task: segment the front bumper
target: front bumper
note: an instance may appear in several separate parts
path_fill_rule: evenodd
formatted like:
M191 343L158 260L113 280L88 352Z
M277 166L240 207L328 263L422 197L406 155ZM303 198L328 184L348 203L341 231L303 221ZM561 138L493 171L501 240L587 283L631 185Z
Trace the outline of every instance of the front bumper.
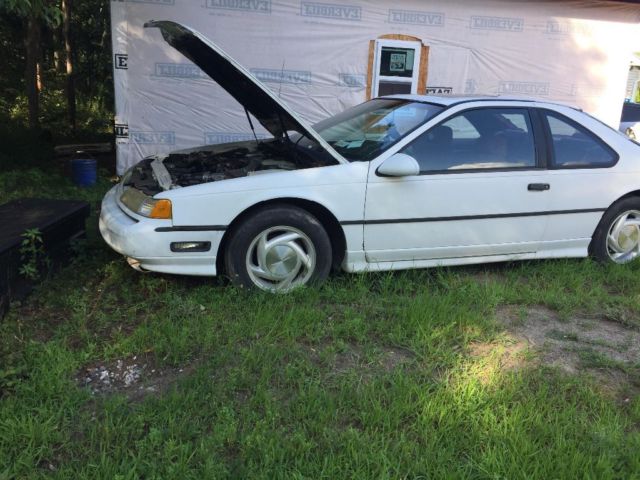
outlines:
M158 272L178 274L212 276L216 275L216 256L223 232L213 231L199 231L157 232L155 228L172 226L172 220L149 219L126 214L119 204L118 199L122 188L118 185L110 190L103 199L99 224L100 233L107 244L113 249L119 253L134 260L141 269ZM171 242L190 242L199 241L211 242L211 250L207 252L176 253L171 251L170 246Z

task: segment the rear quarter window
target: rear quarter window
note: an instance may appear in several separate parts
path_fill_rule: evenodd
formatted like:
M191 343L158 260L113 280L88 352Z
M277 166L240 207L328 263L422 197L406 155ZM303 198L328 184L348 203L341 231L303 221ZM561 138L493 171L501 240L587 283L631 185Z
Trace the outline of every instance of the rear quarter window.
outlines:
M545 111L545 116L549 132L552 151L552 158L551 163L553 168L606 168L614 165L618 159L617 153L602 140L586 128L574 121L556 112Z

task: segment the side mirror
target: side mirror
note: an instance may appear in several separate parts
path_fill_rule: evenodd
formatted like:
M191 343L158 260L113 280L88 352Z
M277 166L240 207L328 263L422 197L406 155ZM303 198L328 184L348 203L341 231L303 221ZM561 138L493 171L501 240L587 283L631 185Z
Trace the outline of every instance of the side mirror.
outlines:
M401 177L418 175L420 172L420 167L417 161L412 157L406 154L400 153L396 153L384 161L378 168L376 172L379 176Z

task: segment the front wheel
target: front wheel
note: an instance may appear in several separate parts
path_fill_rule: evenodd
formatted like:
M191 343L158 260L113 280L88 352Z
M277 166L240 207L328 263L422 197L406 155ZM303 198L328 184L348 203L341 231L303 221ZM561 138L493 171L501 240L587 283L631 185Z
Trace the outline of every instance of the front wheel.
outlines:
M620 201L613 205L604 215L594 234L590 248L590 253L598 260L602 262L613 262L619 264L627 263L640 256L640 198L632 197Z
M235 284L242 287L252 288L256 287L266 291L283 293L305 284L318 284L325 280L329 273L332 262L332 253L330 240L324 228L314 216L297 207L285 205L276 205L260 209L247 218L232 232L224 254L226 272Z

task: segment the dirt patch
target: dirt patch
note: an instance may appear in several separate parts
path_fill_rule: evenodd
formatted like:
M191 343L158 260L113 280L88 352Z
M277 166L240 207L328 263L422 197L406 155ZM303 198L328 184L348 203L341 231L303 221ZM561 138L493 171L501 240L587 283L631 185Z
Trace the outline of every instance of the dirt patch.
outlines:
M95 363L85 367L77 374L76 381L81 386L89 388L92 394L98 396L118 393L126 395L130 401L140 400L149 395L161 394L182 377L189 374L194 369L194 365L174 368L168 367L159 367L154 358L147 356L133 356L124 359L120 359L109 362Z
M341 374L353 372L367 376L382 373L387 373L404 366L414 361L415 355L409 350L398 347L378 347L370 351L366 351L359 345L350 343L336 347L328 343L324 343L316 346L303 345L303 349L314 364L328 370L330 374Z
M554 311L542 306L521 307L515 306L506 306L497 309L496 314L497 319L506 329L510 337L520 350L528 349L536 353L537 361L545 365L551 365L572 374L587 371L606 386L621 386L621 379L629 386L636 383L635 375L630 374L640 366L640 332L625 323L612 321L606 316L571 316L565 319Z
M413 362L415 355L411 352L405 349L394 347L387 347L382 350L381 358L378 363L385 371L391 371L399 367L404 366L412 362Z
M527 343L523 341L516 341L513 339L508 339L507 343L500 343L496 342L490 343L475 343L470 345L469 352L473 357L478 358L492 359L496 367L502 370L514 370L522 367L525 363L525 355L528 349Z

